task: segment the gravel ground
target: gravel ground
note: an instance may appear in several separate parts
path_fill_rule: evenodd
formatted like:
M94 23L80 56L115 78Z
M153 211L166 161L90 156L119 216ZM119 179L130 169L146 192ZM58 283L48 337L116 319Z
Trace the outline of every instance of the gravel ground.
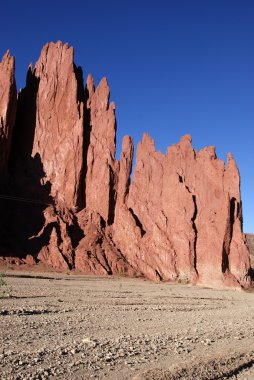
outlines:
M254 379L254 293L241 291L221 291L184 285L156 284L138 279L103 278L71 275L18 273L13 271L6 281L12 288L12 297L0 299L0 380L25 379L110 379L115 380L134 379L138 380L205 379Z

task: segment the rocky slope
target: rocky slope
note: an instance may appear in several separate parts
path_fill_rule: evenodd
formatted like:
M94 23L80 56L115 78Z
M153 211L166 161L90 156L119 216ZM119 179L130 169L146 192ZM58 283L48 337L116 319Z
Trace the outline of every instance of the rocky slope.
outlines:
M242 230L242 215L240 191L240 178L234 158L229 154L227 164L217 158L213 146L197 152L192 148L190 136L184 136L178 144L168 148L166 155L156 151L151 137L145 134L137 149L137 157L132 180L130 179L134 150L132 139L127 135L123 140L120 162L115 158L116 146L116 124L114 103L109 103L110 91L105 77L95 89L93 78L90 74L84 87L82 69L73 63L73 48L58 42L45 45L35 67L30 66L27 75L26 87L19 93L16 112L16 92L14 76L14 59L7 52L0 67L0 104L1 126L0 130L1 166L1 191L0 254L4 262L35 264L41 262L61 271L71 269L88 274L115 274L146 277L155 280L191 282L211 286L250 286L250 264L249 253Z

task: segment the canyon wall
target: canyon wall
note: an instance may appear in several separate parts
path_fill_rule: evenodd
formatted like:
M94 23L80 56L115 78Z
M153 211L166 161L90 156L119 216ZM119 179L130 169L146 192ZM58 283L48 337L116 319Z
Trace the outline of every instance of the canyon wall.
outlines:
M142 276L155 281L177 281L216 287L221 286L246 287L250 285L250 264L249 253L242 230L242 211L240 191L240 176L232 154L228 155L227 164L217 158L214 147L208 147L198 152L193 149L190 135L183 136L179 143L168 148L166 155L155 150L154 142L146 132L137 147L136 162L131 179L134 150L132 137L124 136L120 161L116 159L116 131L115 104L109 102L110 92L107 81L104 77L95 89L93 77L89 74L84 87L82 69L74 64L72 48L59 42L45 45L35 66L28 69L26 85L17 96L14 75L14 60L7 51L0 66L0 176L2 197L0 201L1 220L0 227L0 253L2 261L21 265L36 265L40 262L57 270L72 270L85 274Z

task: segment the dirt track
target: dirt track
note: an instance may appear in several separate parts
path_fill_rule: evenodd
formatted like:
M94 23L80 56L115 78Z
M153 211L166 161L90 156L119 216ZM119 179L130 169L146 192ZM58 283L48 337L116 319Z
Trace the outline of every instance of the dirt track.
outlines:
M43 278L25 277L8 277L6 282L13 287L13 298L0 299L0 335L2 341L0 345L0 379L115 379L233 379L254 379L254 293L239 291L220 291L181 285L155 284L141 280L70 276L44 273Z

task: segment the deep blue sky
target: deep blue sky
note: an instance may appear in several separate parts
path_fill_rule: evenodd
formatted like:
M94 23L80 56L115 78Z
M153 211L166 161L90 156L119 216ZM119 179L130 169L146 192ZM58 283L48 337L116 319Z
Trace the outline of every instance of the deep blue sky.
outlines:
M242 192L245 232L254 232L254 49L254 0L132 0L84 1L78 0L71 2L54 0L48 1L13 0L1 2L1 27L0 56L9 48L16 59L16 78L19 89L24 85L28 64L37 60L43 45L47 42L61 40L75 46L75 60L77 65L82 65L85 78L90 71L97 84L102 76L107 76L111 89L111 99L116 102L118 127L117 142L120 149L122 136L130 133L136 144L141 138L144 131L148 132L155 139L156 148L165 152L168 145L178 142L181 136L187 133L193 135L193 145L197 150L207 145L215 145L218 157L225 160L227 152L232 152L238 164L242 180Z

